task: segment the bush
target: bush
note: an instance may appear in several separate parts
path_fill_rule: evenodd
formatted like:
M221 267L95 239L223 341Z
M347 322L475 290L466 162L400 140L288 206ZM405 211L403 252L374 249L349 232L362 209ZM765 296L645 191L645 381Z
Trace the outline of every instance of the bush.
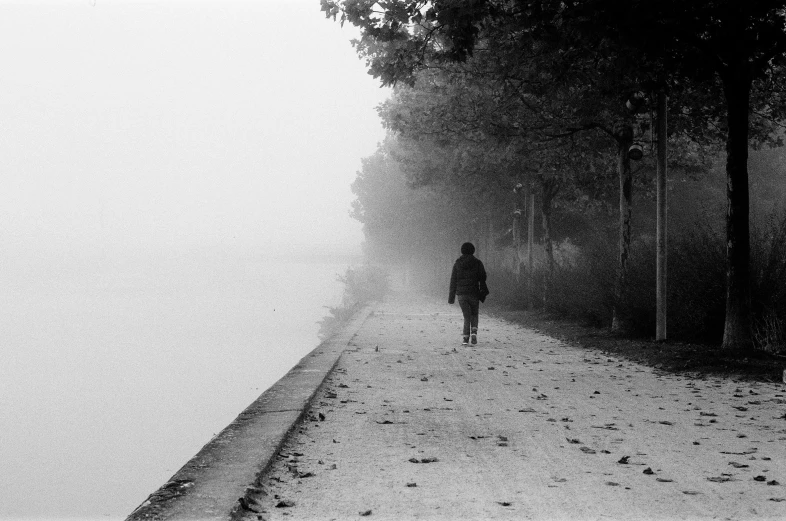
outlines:
M726 288L726 254L725 237L705 224L697 224L691 231L672 236L669 241L667 323L669 340L719 345L724 331ZM786 214L779 217L770 217L761 226L751 226L751 289L753 332L757 348L774 352L786 350L786 284ZM559 266L556 271L547 310L557 315L600 326L609 325L617 259L616 246L607 241L598 240L584 250L576 261ZM656 306L655 292L656 256L654 240L638 240L632 245L626 287L618 309L627 334L639 337L649 337L654 335Z
M674 237L669 248L667 322L668 338L678 340L701 343L718 344L722 341L725 317L726 283L726 254L725 237L705 225L698 225L693 231Z
M349 268L344 276L338 278L345 286L344 295L342 301L342 307L352 307L365 304L374 301L381 301L389 289L389 279L387 271L381 267L367 264L357 268Z
M705 222L694 225L690 231L672 234L669 241L667 323L669 340L716 345L721 343L724 329L726 292L726 252L725 237L721 231L714 230ZM535 272L535 308L542 308L545 299L545 310L555 316L579 321L584 324L602 327L610 325L617 263L617 244L597 234L593 241L588 241L578 254L562 258L556 267L550 292L544 299L543 286L545 271L541 265ZM771 216L751 229L751 279L752 325L756 348L772 352L786 352L786 212L778 216ZM656 311L656 246L652 238L640 238L632 243L627 276L627 285L618 307L625 334L636 337L652 337L655 331ZM526 273L517 281L512 273L491 272L488 277L494 305L525 310L527 303Z
M359 308L368 303L382 300L389 289L389 280L387 271L380 267L369 265L364 265L357 268L348 268L344 276L339 276L338 280L344 284L344 291L341 304L336 307L327 307L330 314L324 317L320 322L319 336L323 339L327 338L341 325L349 320Z
M754 340L758 348L772 352L786 352L786 280L786 212L782 212L779 216L774 214L768 217L762 225L754 226L751 236L751 265L753 326Z
M586 325L600 327L607 324L610 319L616 261L616 254L610 244L600 236L579 254L557 256L558 262L555 268L550 291L545 295L546 270L542 261L537 264L533 273L532 302L535 309L543 310L545 302L545 310L560 318L578 319ZM520 280L510 271L490 271L488 282L491 292L491 301L493 305L511 309L526 309L528 302L528 289L526 269L523 265ZM571 252L576 248L571 247Z
M523 272L520 280L517 280L515 274L511 272L494 270L487 273L487 284L490 291L489 302L493 302L493 306L498 306L503 308L522 309L526 307L526 281Z
M577 319L586 325L600 327L609 325L613 300L613 291L616 273L617 257L616 247L603 237L598 236L595 241L589 243L578 257L569 262L564 262L556 266L550 292L546 297L546 310L560 317ZM544 273L540 273L536 278L543 281Z

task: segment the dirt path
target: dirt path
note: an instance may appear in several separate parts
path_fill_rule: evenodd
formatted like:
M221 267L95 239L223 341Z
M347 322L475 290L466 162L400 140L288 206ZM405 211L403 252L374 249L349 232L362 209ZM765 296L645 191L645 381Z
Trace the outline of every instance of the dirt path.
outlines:
M405 302L399 295L380 305L360 330L312 407L307 420L290 439L264 482L256 503L249 499L248 519L486 519L786 519L786 389L785 385L738 383L713 379L699 380L656 374L653 370L570 346L516 325L481 316L479 344L467 347L459 346L461 318L457 307L425 300Z

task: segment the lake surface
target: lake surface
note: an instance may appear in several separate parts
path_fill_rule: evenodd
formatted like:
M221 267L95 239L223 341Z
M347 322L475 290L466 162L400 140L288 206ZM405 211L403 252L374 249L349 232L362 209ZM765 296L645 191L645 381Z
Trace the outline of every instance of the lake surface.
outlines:
M325 306L338 306L344 286L336 278L347 270L347 263L226 258L95 259L82 263L18 263L6 267L0 279L0 336L3 360L0 369L0 518L123 519L253 401L318 344L318 323L328 312Z

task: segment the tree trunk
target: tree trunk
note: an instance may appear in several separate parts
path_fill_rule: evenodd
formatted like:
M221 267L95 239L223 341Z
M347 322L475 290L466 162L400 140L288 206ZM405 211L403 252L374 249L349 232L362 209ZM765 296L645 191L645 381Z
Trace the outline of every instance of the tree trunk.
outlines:
M542 192L542 219L543 241L547 264L544 276L543 287L543 309L546 310L549 303L549 297L552 290L552 283L555 269L555 265L551 227L551 217L553 206L553 200L559 188L557 180L553 178L547 178L539 176Z
M728 134L726 146L727 202L726 228L727 238L727 290L725 323L722 349L752 349L750 281L749 192L747 162L748 158L749 106L751 82L747 61L738 60L726 70L722 77L728 110Z
M489 269L493 269L494 265L493 238L493 230L492 217L490 212L488 212L486 218L485 250L486 264Z
M619 200L619 222L618 261L617 272L614 290L612 314L612 331L619 331L622 327L620 316L620 306L622 296L625 290L631 238L632 202L632 176L630 160L628 156L628 149L632 145L633 131L631 126L627 123L619 126L615 133L617 138L618 150Z
M519 283L521 276L521 265L522 261L521 256L521 241L522 219L522 209L520 203L520 197L517 192L517 200L514 206L513 221L512 232L513 230L514 254L514 273L516 278L516 282Z

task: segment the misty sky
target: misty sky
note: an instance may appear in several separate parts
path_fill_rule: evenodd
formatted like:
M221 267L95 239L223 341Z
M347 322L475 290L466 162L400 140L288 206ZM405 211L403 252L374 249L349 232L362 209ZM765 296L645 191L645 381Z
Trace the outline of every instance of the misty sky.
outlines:
M352 196L349 186L360 166L360 158L371 154L384 135L374 107L388 95L367 72L348 41L354 33L323 17L318 0L190 1L77 0L0 2L0 153L1 161L0 224L3 254L71 251L90 253L229 246L251 251L284 243L334 243L357 246L363 240L359 224L348 217Z

